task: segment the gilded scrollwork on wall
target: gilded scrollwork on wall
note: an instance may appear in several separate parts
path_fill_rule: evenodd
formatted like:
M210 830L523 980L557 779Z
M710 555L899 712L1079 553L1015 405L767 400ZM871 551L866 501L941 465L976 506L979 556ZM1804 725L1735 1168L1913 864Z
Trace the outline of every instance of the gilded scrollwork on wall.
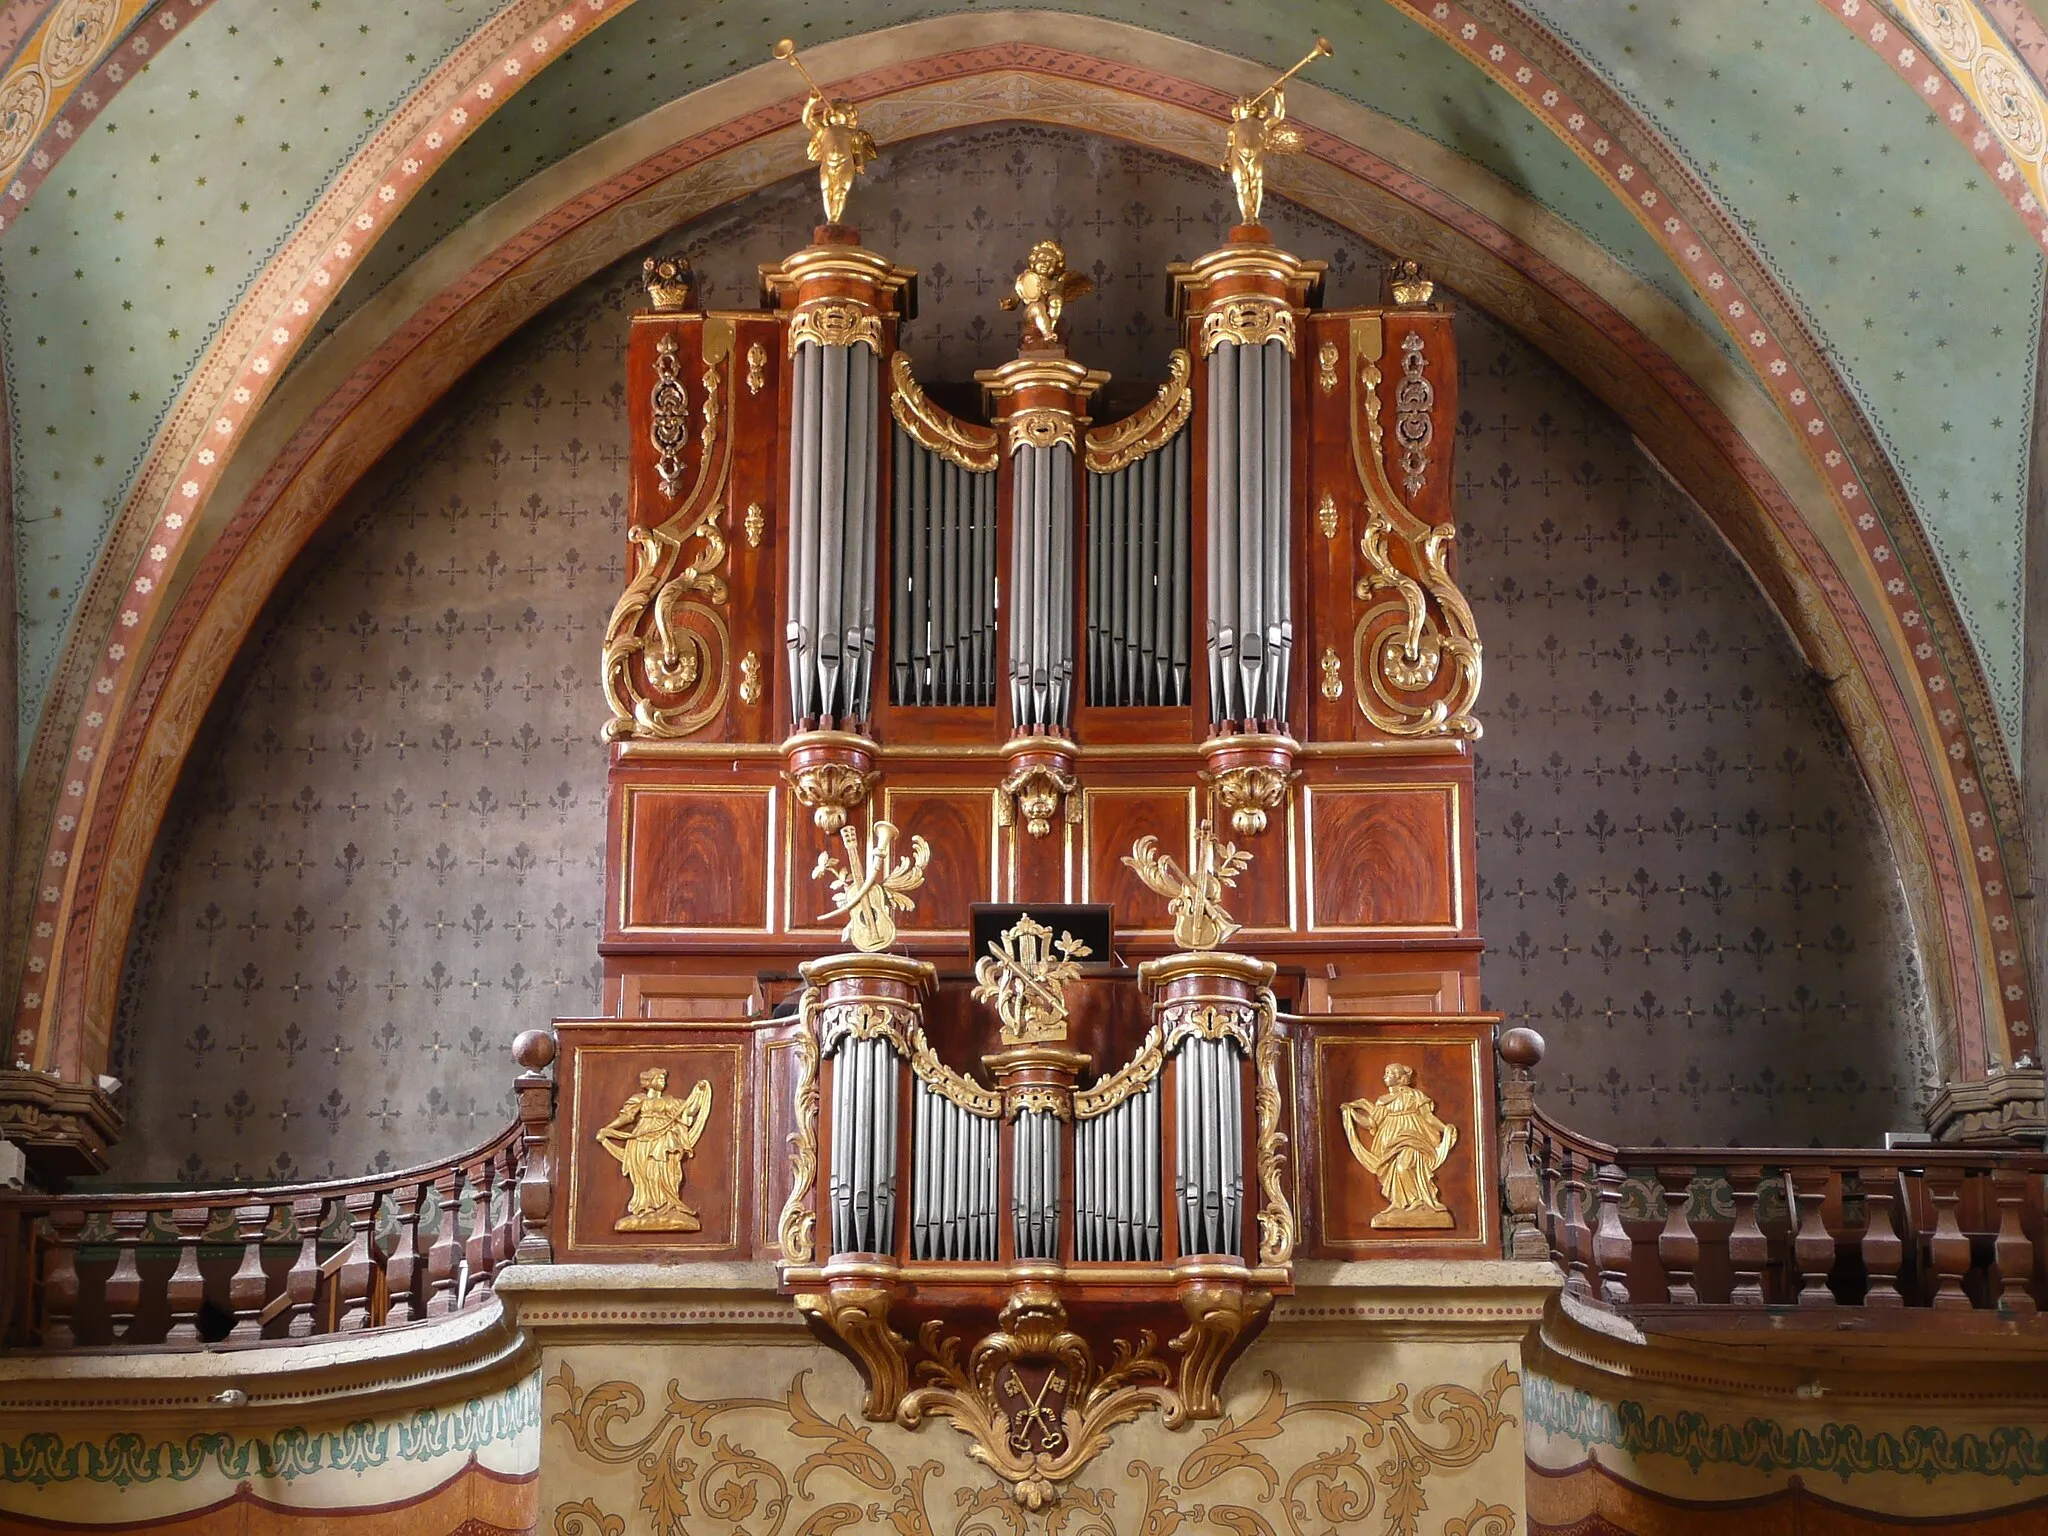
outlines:
M1432 526L1412 512L1387 477L1380 403L1382 327L1378 316L1353 321L1352 351L1362 359L1355 383L1351 430L1352 457L1365 495L1367 518L1358 544L1368 572L1357 584L1356 596L1365 606L1354 626L1352 668L1357 707L1375 727L1393 736L1480 736L1481 724L1472 714L1480 686L1482 652L1471 607L1449 572L1449 559L1456 528L1449 520ZM1414 428L1396 434L1406 443Z
M1012 1310L982 1345L924 1373L889 1426L861 1425L816 1406L824 1384L803 1370L769 1395L696 1396L677 1377L658 1393L618 1378L586 1388L566 1361L545 1382L548 1433L567 1438L565 1459L593 1470L620 1468L635 1486L634 1528L666 1532L716 1527L735 1536L824 1536L858 1524L919 1536L1315 1536L1334 1529L1386 1536L1514 1536L1518 1521L1497 1478L1460 1482L1446 1500L1443 1484L1491 1454L1517 1418L1503 1406L1521 1381L1503 1360L1474 1385L1446 1380L1419 1388L1398 1381L1376 1399L1312 1397L1270 1372L1212 1424L1147 1435L1123 1454L1112 1433L1171 1395L1164 1362L1149 1342L1103 1366L1087 1343L1066 1330L1056 1304ZM628 1528L623 1498L583 1489L546 1514L562 1536L618 1536ZM902 1434L936 1413L962 1431L981 1475L941 1448ZM1011 1475L1031 1464L1065 1476ZM925 1329L943 1350L942 1324Z
M703 321L697 471L687 490L681 489L688 432L687 396L680 381L679 349L672 334L658 341L653 430L661 491L676 509L659 524L629 528L634 570L608 621L602 653L603 685L612 716L604 728L605 739L686 737L705 727L723 710L730 690L730 633L725 612L730 592L723 574L729 548L720 522L732 465L733 434L725 428L723 403L729 392L734 333L732 321L709 318Z

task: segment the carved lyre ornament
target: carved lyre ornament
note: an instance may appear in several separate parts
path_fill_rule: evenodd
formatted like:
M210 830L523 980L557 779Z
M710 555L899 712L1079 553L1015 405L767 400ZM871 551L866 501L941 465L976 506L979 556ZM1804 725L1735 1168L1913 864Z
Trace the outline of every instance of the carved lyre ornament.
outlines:
M1068 1012L1063 988L1081 975L1080 961L1091 957L1092 950L1066 932L1054 937L1053 930L1026 915L1000 937L976 963L974 1000L994 1006L1000 1021L1000 1037L1005 1044L1065 1040L1068 1030Z
M1221 904L1222 891L1236 886L1236 878L1250 863L1251 855L1217 839L1209 822L1204 821L1197 830L1191 871L1183 871L1175 860L1159 850L1155 836L1142 836L1122 862L1135 871L1150 889L1169 898L1168 909L1175 920L1174 935L1177 946L1184 951L1215 950L1240 927Z
M604 728L604 739L686 737L706 727L725 706L730 687L728 585L720 573L729 552L719 519L732 469L734 443L722 404L729 392L734 336L733 321L708 316L702 323L698 456L695 477L684 491L682 454L689 436L678 343L672 333L657 342L654 438L657 473L664 498L678 504L659 525L629 528L635 568L608 621L602 652L603 685L612 716Z
M911 853L899 859L894 853L898 829L889 821L877 820L870 827L865 850L852 826L842 826L838 831L845 853L844 863L834 858L830 848L821 851L811 878L829 877L833 904L820 920L844 919L840 937L862 952L875 953L889 948L896 940L896 915L912 910L915 904L909 893L921 886L931 852L923 837L911 837Z
M1383 330L1378 316L1352 322L1352 351L1361 359L1351 414L1351 452L1365 497L1368 518L1359 545L1369 573L1357 583L1357 599L1367 605L1354 626L1352 663L1358 708L1375 727L1394 736L1444 735L1477 738L1483 729L1472 713L1480 687L1482 654L1472 610L1449 572L1450 548L1456 532L1454 523L1427 524L1410 510L1386 476L1380 395Z

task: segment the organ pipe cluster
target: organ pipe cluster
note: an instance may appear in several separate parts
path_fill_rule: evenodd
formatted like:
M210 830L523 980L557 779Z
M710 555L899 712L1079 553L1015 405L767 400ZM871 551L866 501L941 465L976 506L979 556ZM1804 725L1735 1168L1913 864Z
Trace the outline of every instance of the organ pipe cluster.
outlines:
M1010 628L1009 676L1013 726L1020 730L1062 728L1067 722L1074 671L1074 450L1063 440L1049 445L1021 443L1012 454L1013 528L1011 559L1013 613Z
M789 549L787 642L793 716L798 725L848 725L866 718L876 637L874 568L877 545L879 362L875 350L863 341L831 345L805 335L796 342L792 366L788 517Z
M1114 471L1088 474L1089 541L1086 612L1089 705L1098 706L1185 705L1189 700L1190 434L1184 429L1167 442Z
M1157 1261L1161 1255L1161 1206L1160 1085L1156 1075L1147 1087L1098 1115L1077 1119L1075 1130L1075 1257L1082 1262Z
M1181 1252L1240 1255L1244 1183L1243 1150L1244 1139L1240 1060L1234 1040L1227 1037L1212 1041L1194 1035L1183 1040L1176 1055L1176 1191Z
M1275 334L1261 341L1219 339L1206 359L1209 400L1207 447L1207 648L1212 722L1248 725L1285 721L1292 644L1292 523L1288 514L1292 487L1292 355L1286 342Z
M912 1154L914 1166L913 1187L912 1256L917 1259L993 1262L997 1259L998 1181L998 1119L954 1103L919 1079L913 1090Z
M1062 1120L1052 1113L1028 1108L1018 1112L1013 1131L1014 1185L1012 1202L1016 1256L1021 1259L1058 1259L1060 1242Z
M826 1054L835 1061L828 1184L833 1252L889 1252L894 1249L897 1172L899 1089L898 1056L887 1038L860 1039L844 1031L828 1043Z
M917 442L899 426L894 433L892 641L892 702L905 705L992 705L996 695L997 473L971 471Z

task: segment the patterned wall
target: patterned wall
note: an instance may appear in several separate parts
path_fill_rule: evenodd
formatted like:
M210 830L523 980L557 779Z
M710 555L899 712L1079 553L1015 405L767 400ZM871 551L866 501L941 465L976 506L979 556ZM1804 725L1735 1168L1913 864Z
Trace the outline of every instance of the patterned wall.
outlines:
M491 1132L509 1115L509 1041L516 1030L594 1007L603 815L596 644L622 575L623 348L627 313L640 302L636 258L589 282L490 359L362 485L273 611L225 690L160 843L124 985L116 1070L130 1085L117 1177L207 1179L325 1175L434 1157ZM1924 1006L1897 884L1833 717L1752 584L1690 503L1667 485L1613 417L1529 348L1471 312L1461 314L1463 568L1489 650L1478 814L1488 1002L1550 1038L1544 1093L1568 1121L1603 1137L1859 1142L1915 1121L1926 1072ZM1054 233L1100 287L1074 311L1076 353L1129 379L1163 372L1163 266L1209 247L1229 217L1217 176L1119 146L1039 129L1007 128L917 144L877 164L858 203L872 244L921 269L923 313L904 333L924 378L958 378L1009 355L1013 330L993 302L1031 239ZM751 303L755 269L807 240L815 194L800 184L770 190L678 233L713 306ZM1329 303L1376 300L1380 257L1304 211L1276 207L1268 215L1284 244L1331 260Z

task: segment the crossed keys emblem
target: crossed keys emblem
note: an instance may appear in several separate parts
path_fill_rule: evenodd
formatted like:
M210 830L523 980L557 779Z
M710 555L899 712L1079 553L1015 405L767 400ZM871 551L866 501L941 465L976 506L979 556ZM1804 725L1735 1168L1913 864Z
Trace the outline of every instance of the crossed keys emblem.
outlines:
M1068 1379L1057 1369L1050 1371L1036 1394L1028 1391L1019 1372L1013 1366L1004 1374L1003 1387L1022 1405L1011 1416L1008 1439L1011 1449L1020 1456L1032 1455L1034 1450L1056 1456L1067 1443L1061 1419Z

